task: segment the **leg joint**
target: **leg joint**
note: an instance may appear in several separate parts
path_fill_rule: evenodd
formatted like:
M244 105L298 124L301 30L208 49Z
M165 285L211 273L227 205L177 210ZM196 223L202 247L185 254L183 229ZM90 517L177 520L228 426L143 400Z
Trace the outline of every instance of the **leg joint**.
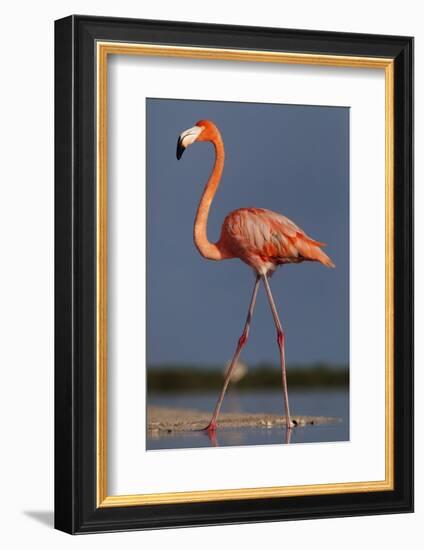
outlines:
M238 347L240 348L244 346L248 339L249 334L248 331L244 330L238 341Z
M279 346L284 346L285 342L285 336L284 332L282 328L278 328L277 331L277 339Z

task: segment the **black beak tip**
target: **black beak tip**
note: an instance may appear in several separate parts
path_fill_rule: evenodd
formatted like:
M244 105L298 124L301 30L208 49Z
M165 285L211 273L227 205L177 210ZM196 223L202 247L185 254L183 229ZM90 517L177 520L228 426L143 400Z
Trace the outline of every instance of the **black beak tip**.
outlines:
M180 140L178 140L177 145L176 153L176 157L179 161L182 156L185 149L185 147L181 144Z

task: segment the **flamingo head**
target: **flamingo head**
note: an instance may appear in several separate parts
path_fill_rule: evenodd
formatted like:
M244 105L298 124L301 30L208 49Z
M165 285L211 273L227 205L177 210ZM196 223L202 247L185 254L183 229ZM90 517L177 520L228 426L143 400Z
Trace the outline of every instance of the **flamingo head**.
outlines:
M206 120L200 120L192 127L182 132L178 138L176 154L177 159L179 160L187 147L197 141L213 141L219 135L219 131L213 122Z

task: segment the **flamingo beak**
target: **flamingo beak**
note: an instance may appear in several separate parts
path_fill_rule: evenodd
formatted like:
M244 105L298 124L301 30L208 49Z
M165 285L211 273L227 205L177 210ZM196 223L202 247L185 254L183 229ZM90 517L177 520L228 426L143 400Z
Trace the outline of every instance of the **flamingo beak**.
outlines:
M185 148L182 143L181 137L180 135L177 142L176 157L179 161L185 149Z
M185 149L190 145L196 141L203 129L202 127L194 126L181 133L178 139L177 144L176 156L179 161Z

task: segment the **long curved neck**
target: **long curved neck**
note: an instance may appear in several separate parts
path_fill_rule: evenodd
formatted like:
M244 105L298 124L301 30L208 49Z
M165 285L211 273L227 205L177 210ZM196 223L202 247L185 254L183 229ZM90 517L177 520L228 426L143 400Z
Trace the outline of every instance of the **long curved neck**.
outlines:
M226 257L224 252L218 243L212 243L208 240L207 233L207 224L210 208L214 197L220 182L223 170L225 157L224 146L221 136L219 134L212 140L215 150L215 161L213 169L205 188L202 197L200 201L195 219L194 228L194 242L200 254L207 259L216 260L220 260Z

